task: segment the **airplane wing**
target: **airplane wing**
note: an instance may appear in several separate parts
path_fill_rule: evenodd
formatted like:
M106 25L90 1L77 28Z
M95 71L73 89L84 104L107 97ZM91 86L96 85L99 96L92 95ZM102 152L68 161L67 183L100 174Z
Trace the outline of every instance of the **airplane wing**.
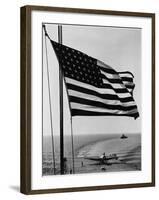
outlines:
M84 159L85 159L96 161L101 161L102 159L101 158L96 156L97 157L84 157Z

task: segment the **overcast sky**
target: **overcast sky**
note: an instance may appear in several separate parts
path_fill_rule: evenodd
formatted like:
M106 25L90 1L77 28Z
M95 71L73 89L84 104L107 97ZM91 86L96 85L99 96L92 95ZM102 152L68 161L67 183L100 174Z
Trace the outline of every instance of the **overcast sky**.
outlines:
M138 119L134 120L134 118L128 117L107 116L89 117L84 116L78 117L73 117L73 132L74 134L119 133L136 133L141 132L141 62L141 29L132 28L106 27L78 26L68 25L63 25L62 28L63 44L71 47L81 51L87 54L104 62L112 67L117 71L131 71L134 75L134 82L136 86L134 90L134 98L138 107L140 115ZM59 66L58 65L57 59L50 43L48 39L47 41L48 55L50 76L51 88L51 96L53 115L53 120L54 134L59 134L59 88L58 82L59 78L58 73ZM46 62L45 45L43 45L43 131L44 135L50 135L50 118L49 111L48 90L46 70ZM64 134L70 134L70 116L67 97L66 92L64 86ZM58 41L58 26L54 24L47 24L46 28L51 39L57 41ZM44 34L43 37L44 40Z

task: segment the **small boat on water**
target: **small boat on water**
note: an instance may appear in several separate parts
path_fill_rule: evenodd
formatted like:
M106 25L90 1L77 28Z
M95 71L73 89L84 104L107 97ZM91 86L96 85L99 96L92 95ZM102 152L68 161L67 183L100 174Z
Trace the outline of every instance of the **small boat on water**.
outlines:
M122 134L120 138L121 139L125 139L129 137L127 136L123 134Z

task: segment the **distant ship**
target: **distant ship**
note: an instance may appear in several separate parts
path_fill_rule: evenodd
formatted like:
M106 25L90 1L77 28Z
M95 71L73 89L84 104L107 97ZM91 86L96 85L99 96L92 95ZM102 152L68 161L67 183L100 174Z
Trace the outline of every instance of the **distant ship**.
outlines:
M120 138L120 139L124 139L128 138L126 135L122 134Z

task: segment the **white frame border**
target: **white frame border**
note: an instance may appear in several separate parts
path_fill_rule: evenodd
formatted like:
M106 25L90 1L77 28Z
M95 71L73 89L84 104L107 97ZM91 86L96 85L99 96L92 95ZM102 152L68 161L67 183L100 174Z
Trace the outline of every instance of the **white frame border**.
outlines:
M152 92L151 83L151 68L152 60L151 56L152 48L151 40L152 36L151 33L152 27L151 18L148 18L120 16L98 15L94 14L89 15L87 14L69 13L40 11L32 11L32 17L31 26L32 50L31 48L32 55L32 59L31 63L32 69L32 122L31 139L32 143L31 145L32 149L31 156L31 164L32 162L31 171L31 187L33 190L42 189L54 189L58 188L81 187L93 186L108 185L128 184L143 183L147 183L151 182L152 177L151 176L151 163L152 159L151 154L151 132L152 128L151 119L152 118L151 113L152 113L151 106L151 96ZM41 71L42 67L41 59L39 59L41 55L41 44L38 42L41 41L41 23L44 21L57 23L84 24L95 25L118 26L135 27L142 28L142 73L142 108L143 112L142 117L142 133L147 133L146 138L142 137L142 153L142 162L143 170L140 172L125 172L120 174L116 173L95 174L73 175L42 177L41 174L42 165L41 156L42 149L41 144L42 144L40 136L41 132L39 124L41 123L41 109L39 109L39 105L41 108L41 89L39 86L41 82ZM146 101L143 101L144 97L146 97ZM82 179L85 178L85 181Z

